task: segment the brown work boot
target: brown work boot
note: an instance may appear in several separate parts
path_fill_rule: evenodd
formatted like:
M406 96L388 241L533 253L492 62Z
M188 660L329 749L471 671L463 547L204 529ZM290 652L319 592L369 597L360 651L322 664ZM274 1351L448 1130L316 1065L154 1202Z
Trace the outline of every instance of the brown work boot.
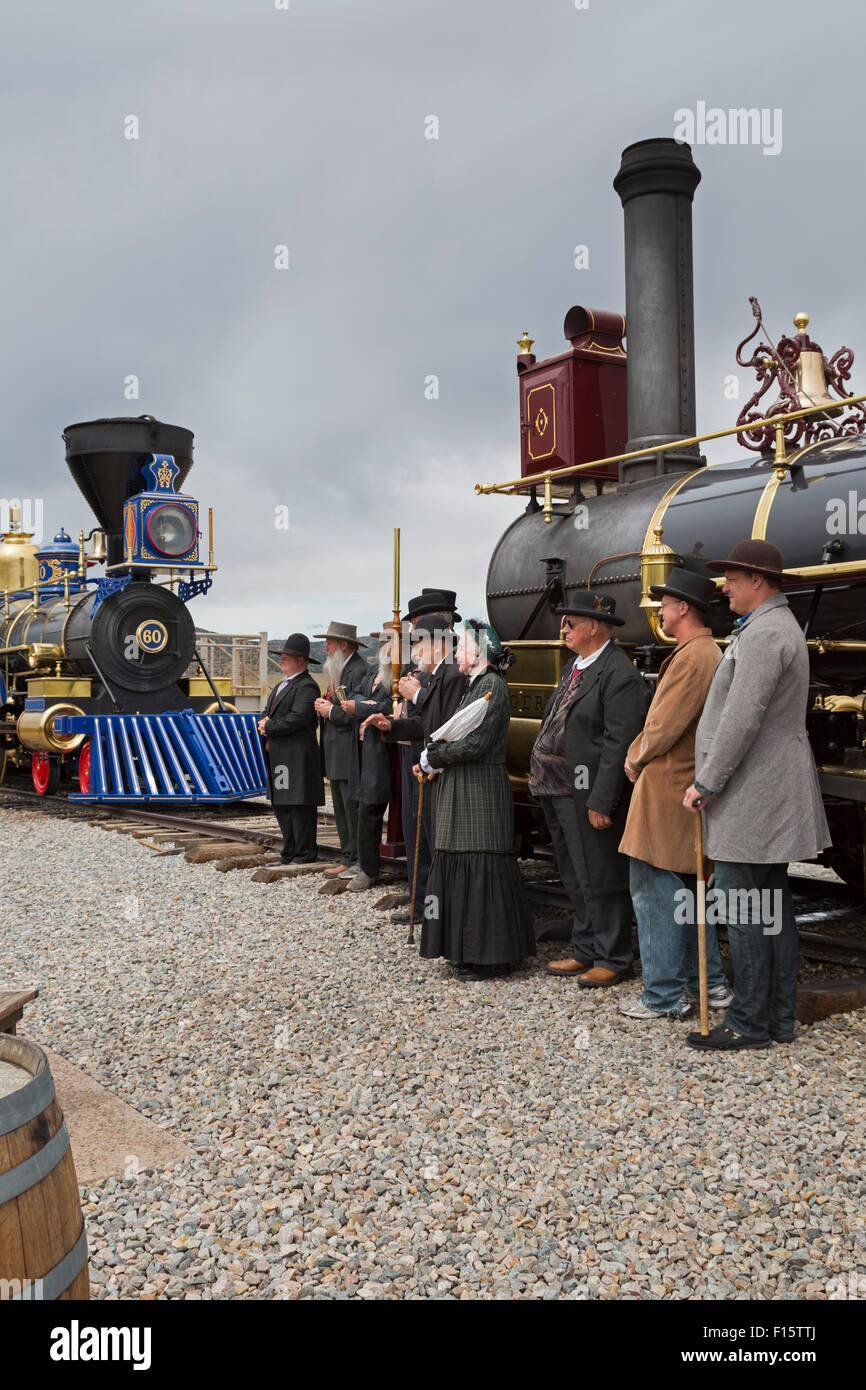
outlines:
M339 877L342 874L348 872L348 866L347 866L341 862L340 863L324 870L325 876L331 878Z
M579 975L588 970L588 965L584 962L576 961L572 957L548 962L546 968L547 972L560 977Z
M614 986L629 978L631 971L617 972L601 967L594 967L579 976L578 983L581 988L602 988Z

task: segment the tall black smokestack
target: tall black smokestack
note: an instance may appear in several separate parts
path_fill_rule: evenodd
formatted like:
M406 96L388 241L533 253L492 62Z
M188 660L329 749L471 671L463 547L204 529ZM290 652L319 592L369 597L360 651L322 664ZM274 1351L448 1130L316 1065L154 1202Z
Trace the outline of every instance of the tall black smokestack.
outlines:
M636 142L625 149L614 185L624 208L627 350L628 450L670 443L696 434L692 235L692 200L701 175L691 156L690 147L669 137ZM677 473L700 465L698 446L620 464L620 482L633 482L662 473Z

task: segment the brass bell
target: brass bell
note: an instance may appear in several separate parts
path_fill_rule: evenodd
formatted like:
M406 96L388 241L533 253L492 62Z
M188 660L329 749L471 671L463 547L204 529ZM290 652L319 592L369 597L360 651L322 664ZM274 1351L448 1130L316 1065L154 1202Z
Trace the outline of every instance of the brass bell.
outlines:
M107 550L106 539L104 531L97 528L94 531L90 549L86 558L88 564L101 564L105 562L107 558Z
M784 414L793 408L804 409L815 406L836 410L840 409L839 402L828 393L824 369L823 353L818 345L812 343L807 333L809 315L804 312L797 312L793 319L801 349L796 365L792 385L799 403L796 407L792 407L790 400L780 393L773 405L764 412L768 416L778 411Z

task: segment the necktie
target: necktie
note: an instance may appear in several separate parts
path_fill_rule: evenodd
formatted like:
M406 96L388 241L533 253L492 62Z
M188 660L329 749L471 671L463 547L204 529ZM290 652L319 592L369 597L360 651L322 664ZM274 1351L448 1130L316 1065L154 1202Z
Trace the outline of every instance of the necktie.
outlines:
M284 678L274 692L269 705L269 709L273 708L274 705L285 687L288 683L288 678Z

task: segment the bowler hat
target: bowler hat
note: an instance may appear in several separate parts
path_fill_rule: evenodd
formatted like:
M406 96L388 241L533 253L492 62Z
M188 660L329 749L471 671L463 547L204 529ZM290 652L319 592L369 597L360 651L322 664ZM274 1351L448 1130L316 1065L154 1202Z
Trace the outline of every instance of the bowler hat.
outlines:
M688 603L704 611L708 610L711 602L718 592L716 585L711 579L677 566L672 572L667 583L663 585L650 585L650 593L657 598L667 595Z
M759 573L767 577L781 581L785 578L782 555L778 547L767 541L755 539L746 539L735 544L727 559L722 561L706 561L706 567L710 570L723 572L728 569L736 569Z
M456 591L424 588L420 595L410 599L408 603L407 616L410 620L427 614L439 612L448 612L453 614L453 621L457 622L462 621L461 616L456 610Z
M292 655L304 658L310 661L310 642L306 635L299 633L289 635L286 640L282 649L281 655Z
M322 634L313 634L318 639L326 639L330 638L351 643L357 647L364 647L368 644L362 642L357 638L357 626L338 622L331 620L327 632Z
M571 615L592 618L610 625L617 626L625 625L625 619L615 616L616 602L612 597L588 591L578 591L578 596L575 600L565 603L554 610L558 615Z

